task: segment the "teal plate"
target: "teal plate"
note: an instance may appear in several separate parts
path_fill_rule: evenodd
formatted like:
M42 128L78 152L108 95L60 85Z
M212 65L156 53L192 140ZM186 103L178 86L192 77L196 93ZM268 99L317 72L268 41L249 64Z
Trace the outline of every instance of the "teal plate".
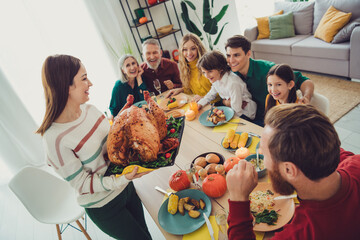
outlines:
M181 235L190 233L200 228L205 222L205 220L202 213L205 213L209 218L212 206L209 197L201 191L193 189L188 189L177 192L176 194L179 198L188 197L198 200L203 199L206 205L205 210L197 210L201 213L199 217L195 219L189 216L185 209L185 215L183 216L178 212L174 215L170 214L167 209L168 203L168 199L165 200L161 206L158 213L158 221L160 225L163 229L169 233L176 235Z
M251 145L252 141L252 135L251 137L249 134L248 139L245 146L247 148ZM229 151L235 151L239 148L234 149L230 148L231 147L227 148L224 148L223 145L222 146L225 136L221 141L221 145L223 149L225 149ZM236 134L240 134L240 136L242 132L236 132Z
M140 101L133 104L134 105L140 108L143 106L141 105L148 105L148 103L144 100L142 101Z
M205 126L210 127L219 126L224 124L233 118L234 114L234 110L232 108L223 106L219 106L221 107L215 107L218 109L223 110L226 118L226 120L217 124L216 125L212 123L213 122L207 120L207 117L210 110L208 110L201 114L199 118L200 123Z

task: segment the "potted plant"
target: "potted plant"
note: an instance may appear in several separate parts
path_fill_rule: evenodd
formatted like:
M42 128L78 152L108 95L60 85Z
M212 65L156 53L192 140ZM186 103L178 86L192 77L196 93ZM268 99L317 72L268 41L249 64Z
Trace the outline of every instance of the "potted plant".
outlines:
M222 7L222 8L218 14L214 16L213 15L214 0L211 0L211 7L209 0L203 0L203 20L201 21L196 11L195 5L189 0L181 0L181 8L182 10L181 17L184 22L186 26L187 30L197 35L202 41L204 38L202 32L203 30L206 39L208 43L210 49L213 50L213 48L218 42L225 26L228 22L224 23L220 30L218 24L225 14L229 5L228 4ZM200 30L193 21L189 18L189 14L187 6L188 6L194 11L198 21L199 21L201 28L200 26ZM215 35L217 34L216 38L213 43L211 35Z

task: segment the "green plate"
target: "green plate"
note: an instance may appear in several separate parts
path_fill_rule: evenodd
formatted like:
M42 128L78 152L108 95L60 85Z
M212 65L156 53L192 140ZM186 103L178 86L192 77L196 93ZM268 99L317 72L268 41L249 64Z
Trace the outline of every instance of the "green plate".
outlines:
M252 141L252 136L249 135L245 146L247 148L251 145ZM224 148L223 145L222 146L225 137L221 140L221 144L222 148L223 148L229 151L235 151L239 148L233 149L231 147L227 148ZM236 132L236 134L240 134L240 136L242 132Z
M179 199L185 197L189 197L198 200L203 199L206 205L205 210L197 210L201 213L199 217L195 219L190 217L186 211L185 215L183 216L178 212L174 215L168 213L167 209L168 203L168 199L165 200L161 206L158 213L158 221L161 227L166 231L172 234L177 235L181 235L190 233L200 228L205 222L205 220L202 213L204 212L209 218L212 206L209 197L201 191L193 189L186 189L176 193L179 197Z
M148 105L148 103L144 100L142 101L140 101L133 104L134 105L140 108L143 106L141 105Z
M233 118L234 114L234 110L232 108L223 106L219 106L221 107L216 107L217 109L222 110L223 110L226 118L226 120L217 124L216 125L212 123L213 122L207 120L207 116L210 110L208 110L201 114L199 118L200 123L205 126L210 127L219 126L224 124Z

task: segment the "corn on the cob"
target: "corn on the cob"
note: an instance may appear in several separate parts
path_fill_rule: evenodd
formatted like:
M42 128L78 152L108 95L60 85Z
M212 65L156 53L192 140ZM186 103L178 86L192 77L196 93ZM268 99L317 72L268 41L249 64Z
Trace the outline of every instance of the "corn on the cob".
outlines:
M173 102L169 104L168 105L169 110L170 109L174 108L178 106L178 102L176 101Z
M228 141L227 137L225 137L222 143L222 146L225 148L229 148L230 145Z
M227 138L229 144L230 143L232 142L235 135L235 130L231 129L229 129L227 133L225 138Z
M241 147L245 147L246 144L248 139L248 134L247 132L243 132L242 134L241 132L240 138L238 144L239 149Z
M235 135L232 142L231 141L230 146L232 149L236 149L238 145L238 143L240 136L239 134L235 134Z
M178 205L179 197L177 195L173 194L172 193L169 197L168 206L168 211L169 213L174 215L174 213L175 215L178 209Z

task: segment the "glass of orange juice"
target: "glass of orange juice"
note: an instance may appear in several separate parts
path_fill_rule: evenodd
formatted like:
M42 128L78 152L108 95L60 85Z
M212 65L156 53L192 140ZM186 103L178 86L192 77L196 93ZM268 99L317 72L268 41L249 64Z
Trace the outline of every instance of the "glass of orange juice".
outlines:
M189 104L190 111L191 110L193 110L197 116L198 112L198 107L196 102L195 101L191 101Z

